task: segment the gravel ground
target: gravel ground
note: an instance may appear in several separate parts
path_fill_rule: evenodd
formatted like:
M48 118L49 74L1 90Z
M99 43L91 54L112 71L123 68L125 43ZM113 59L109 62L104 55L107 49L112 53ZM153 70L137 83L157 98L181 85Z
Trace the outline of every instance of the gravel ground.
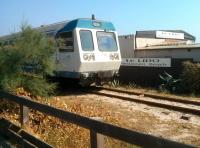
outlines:
M99 96L92 94L82 94L74 96L58 96L56 99L63 100L66 106L66 110L68 105L73 105L79 108L76 113L90 117L95 116L99 116L103 118L107 122L123 127L142 132L169 139L177 141L184 143L191 144L196 146L200 146L200 117L193 115L185 115L185 114L169 110L155 107L151 107L146 105L127 101L123 101L118 99ZM183 116L189 117L189 119L187 120L180 118Z

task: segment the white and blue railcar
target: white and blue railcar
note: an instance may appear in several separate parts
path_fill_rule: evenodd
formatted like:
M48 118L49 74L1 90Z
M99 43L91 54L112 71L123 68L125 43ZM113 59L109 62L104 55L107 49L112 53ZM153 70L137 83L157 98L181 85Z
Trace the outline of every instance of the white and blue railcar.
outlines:
M79 80L81 85L89 85L96 81L100 81L111 78L117 74L121 63L121 58L118 37L116 30L111 22L101 21L93 19L77 19L68 22L64 22L40 27L34 29L41 32L50 37L54 37L59 42L55 55L55 60L56 64L55 75L57 77L70 78L74 79ZM0 39L12 40L12 36L7 36L5 37L1 37Z

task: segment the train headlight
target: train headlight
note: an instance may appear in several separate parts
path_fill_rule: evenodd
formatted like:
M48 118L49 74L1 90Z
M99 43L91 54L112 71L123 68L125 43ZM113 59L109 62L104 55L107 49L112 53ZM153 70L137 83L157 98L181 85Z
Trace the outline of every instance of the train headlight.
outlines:
M93 54L91 54L90 57L94 62L95 60L95 55Z
M119 60L119 55L118 54L114 54L114 58L115 60Z
M116 53L112 54L110 54L110 60L119 60L119 55Z
M83 57L84 60L88 60L89 58L90 57L86 54L84 54Z
M93 54L83 54L83 59L86 61L92 61L90 60L95 61L95 55Z
M110 54L110 60L114 60L114 55L112 54Z

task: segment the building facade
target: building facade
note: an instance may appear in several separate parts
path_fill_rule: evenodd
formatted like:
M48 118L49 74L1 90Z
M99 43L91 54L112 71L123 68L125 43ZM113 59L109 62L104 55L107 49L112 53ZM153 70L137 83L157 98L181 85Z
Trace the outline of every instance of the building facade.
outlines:
M195 37L184 31L178 30L162 30L154 31L137 31L135 35L129 35L119 36L119 42L121 50L122 59L122 63L120 69L119 76L119 80L128 84L135 83L139 85L143 85L152 86L158 87L161 83L159 76L166 72L170 74L175 78L179 78L183 68L182 62L187 61L200 62L200 44L195 44Z
M158 31L138 31L137 30L136 35L129 35L119 36L119 43L120 45L122 58L163 58L182 59L191 59L197 62L200 62L200 44L195 44L195 37L184 31L180 30L166 30L162 31L160 30Z
M195 37L184 31L180 30L155 30L151 31L137 31L135 36L136 40L136 46L134 46L138 49L147 47L162 46L168 46L183 45L194 44L195 42Z

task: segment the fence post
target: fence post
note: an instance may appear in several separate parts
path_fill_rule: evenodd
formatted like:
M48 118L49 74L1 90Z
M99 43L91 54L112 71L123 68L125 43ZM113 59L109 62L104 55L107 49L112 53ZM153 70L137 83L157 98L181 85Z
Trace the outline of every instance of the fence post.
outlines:
M20 104L20 123L22 127L25 123L27 123L29 119L29 108Z
M90 130L90 140L91 148L104 148L104 136L101 134L99 134L92 130ZM102 121L104 120L100 117L92 117L90 118L98 121Z

